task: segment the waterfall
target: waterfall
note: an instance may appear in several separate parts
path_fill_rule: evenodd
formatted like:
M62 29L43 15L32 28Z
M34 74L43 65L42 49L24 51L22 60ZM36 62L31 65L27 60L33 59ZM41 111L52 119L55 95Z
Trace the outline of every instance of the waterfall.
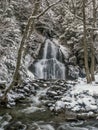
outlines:
M62 54L58 45L56 45L56 43L48 39L47 39L45 43L45 45L43 51L42 59L39 59L36 63L35 61L34 68L34 74L37 79L65 79L65 67L63 63L62 62L63 59Z

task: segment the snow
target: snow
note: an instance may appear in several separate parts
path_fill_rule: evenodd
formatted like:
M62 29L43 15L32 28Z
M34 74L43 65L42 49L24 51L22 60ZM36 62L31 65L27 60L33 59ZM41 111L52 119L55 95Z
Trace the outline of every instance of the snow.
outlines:
M0 80L0 84L6 84L6 81L4 80Z
M41 96L46 94L47 90L47 88L43 90L43 89L38 90L36 95L35 96L31 96L29 100L33 101L32 102L31 106L26 108L27 109L23 109L22 112L28 113L32 113L37 111L41 111L44 110L44 106L41 106L41 102L40 98Z
M65 95L61 100L66 104L67 108L69 108L74 111L78 111L80 110L87 111L91 111L89 110L93 111L96 111L98 108L97 100L98 99L94 98L98 96L98 84L97 84L94 82L90 83L92 84L87 84L85 78L84 80L80 78L79 77L77 84L74 86L70 88L72 89L68 90L68 91ZM96 75L96 80L98 79L98 75Z
M58 112L64 110L62 111L66 110L66 108L76 112L78 111L83 112L87 112L90 116L93 112L97 112L98 110L98 83L97 85L98 78L98 74L96 74L95 77L96 81L89 84L88 85L85 78L78 78L78 80L74 81L67 81L67 82L63 87L62 89L62 85L60 86L58 86L58 90L54 89L52 89L52 86L48 86L47 83L43 82L43 85L45 87L42 87L41 88L42 84L33 83L33 84L36 88L37 85L36 95L31 95L28 99L30 102L31 103L30 106L23 110L21 111L28 113L32 113L36 111L42 111L46 109L44 105L44 103L46 103L48 102L48 106L49 106L51 111L53 110ZM25 98L24 96L24 92L22 91L29 91L29 88L26 86L25 85L23 90L21 90L21 93L17 93L12 91L8 94L8 99L10 102L9 106L13 106L15 105L15 101L14 103L15 98L21 97ZM51 94L52 94L52 98L51 99ZM65 90L64 92L65 89L66 87L66 92ZM50 95L47 94L51 93L50 94ZM50 102L51 105L49 105ZM67 84L67 89L66 86ZM49 95L50 97L48 97ZM58 99L57 97L58 95Z
M33 80L34 78L33 72L32 74L28 69L27 71L27 75L28 73L29 78Z
M87 84L86 82L79 79L78 83L74 88L73 86L73 90L72 94L77 94L85 92L88 92L89 95L94 96L98 95L98 85L94 83L90 84ZM97 76L96 78L98 78Z
M53 128L54 127L49 124L45 125L41 125L40 127L42 128L39 130L43 129L41 130L56 130Z
M63 108L63 109L66 108L71 109L73 111L83 111L87 112L90 111L90 113L89 114L93 112L93 111L97 111L98 109L98 99L97 101L98 93L98 84L96 84L96 82L93 82L91 84L87 84L85 77L84 79L82 78L78 78L78 81L74 83L77 85L72 85L71 88L68 89L66 93L63 94L61 99L55 102L54 109L57 111ZM98 75L95 75L95 77L96 81L98 81ZM72 81L68 81L70 84L74 82L73 81L71 82ZM50 109L51 109L52 111L53 107L52 105Z
M60 109L65 107L65 103L61 101L57 101L55 104L55 110L58 111Z
M57 96L57 91L59 91L60 90L55 91L55 90L56 89L52 90L46 85L48 87L44 88L40 88L39 86L39 91L38 89L36 95L31 96L29 100L32 101L31 106L26 108L23 112L26 112L31 113L40 110L44 110L45 108L43 104L48 101L52 105L48 105L50 106L50 110L59 111L57 112L64 110L62 111L66 110L66 108L76 112L79 111L83 113L83 112L87 112L88 116L93 114L93 113L98 111L98 99L97 101L98 93L98 84L96 84L96 82L92 82L91 84L87 84L86 79L80 78L79 77L77 81L67 81L68 88L66 92L62 93L61 96L59 94L58 97L55 101L55 96ZM47 99L40 100L41 97L47 97L47 92L49 92L49 88L51 90L50 92L52 93L54 98L53 99L49 98L51 99L45 98ZM96 81L98 80L98 75L96 75ZM53 103L51 101L52 99Z

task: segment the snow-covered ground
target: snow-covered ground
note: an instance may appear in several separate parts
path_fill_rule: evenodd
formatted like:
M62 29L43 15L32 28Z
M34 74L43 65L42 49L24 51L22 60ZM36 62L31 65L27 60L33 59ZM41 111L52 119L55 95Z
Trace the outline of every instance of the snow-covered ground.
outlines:
M16 100L20 100L21 102L26 99L30 102L28 106L21 111L27 113L32 113L36 111L42 111L47 109L47 106L51 111L58 112L62 111L62 110L66 112L66 110L71 111L82 113L88 113L88 115L92 115L98 112L98 73L96 76L95 74L96 81L91 83L92 84L87 84L85 78L78 78L78 80L76 81L70 81L60 80L52 81L38 80L32 81L34 82L29 81L25 83L14 91L13 90L8 94L9 104L8 102L8 107L14 106ZM24 101L23 103L25 103Z
M97 83L98 79L98 75L96 75L96 82L89 84L86 83L86 79L80 78L75 82L76 81L66 81L68 82L63 81L59 81L52 83L49 81L40 81L40 80L36 82L36 85L40 84L39 86L39 90L36 91L36 95L31 95L29 100L32 102L30 107L28 107L25 109L21 111L25 112L32 113L36 111L43 110L44 110L48 107L51 111L59 112L63 110L63 112L67 110L82 113L86 113L89 115L93 115L93 114L98 112L98 85Z
M96 112L98 109L98 85L97 83L98 79L98 75L96 75L95 78L96 78L96 82L90 83L92 84L87 84L86 81L86 79L83 79L79 78L78 81L75 86L72 86L63 96L60 100L55 103L55 109L57 110L61 108L65 108L65 107L72 110L73 111L85 111L83 112L91 111Z

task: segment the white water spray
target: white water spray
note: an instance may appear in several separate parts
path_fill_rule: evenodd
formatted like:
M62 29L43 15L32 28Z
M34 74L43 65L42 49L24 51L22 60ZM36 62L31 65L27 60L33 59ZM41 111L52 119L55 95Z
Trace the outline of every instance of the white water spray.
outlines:
M34 64L35 72L34 72L37 78L40 79L65 79L65 67L63 63L61 63L62 59L62 54L60 50L58 45L55 45L57 44L51 41L52 40L47 39L45 43L45 45L43 51L43 55L42 59L38 60L39 61Z

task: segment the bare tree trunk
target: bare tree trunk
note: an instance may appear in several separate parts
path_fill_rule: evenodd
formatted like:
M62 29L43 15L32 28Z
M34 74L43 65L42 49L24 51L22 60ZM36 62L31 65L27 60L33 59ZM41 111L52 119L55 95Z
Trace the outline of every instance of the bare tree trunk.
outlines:
M5 11L7 7L6 6L7 2L6 4L6 0L1 0L1 8L3 9L3 13Z
M15 84L16 82L17 84L17 80L19 76L19 71L21 63L22 56L23 50L24 45L28 38L30 37L31 33L34 29L35 18L36 19L37 19L44 15L49 9L59 3L61 0L57 1L58 2L51 4L53 5L49 5L49 7L48 7L38 15L37 14L40 7L40 0L36 0L34 10L31 16L28 20L28 23L27 24L22 38L18 52L17 60L16 63L16 67L13 77L11 84L9 86L5 91L3 96L2 97L2 102L6 102L7 97L7 93L12 89Z
M91 33L91 40L92 38L91 43L91 77L92 81L95 81L94 73L95 67L95 55L94 44L95 40L94 35L94 29L96 25L95 26L96 22L96 13L95 4L95 0L92 0L93 6L93 23Z
M85 8L85 4L86 0L83 0L83 20L84 34L84 43L83 41L84 45L84 55L85 69L87 81L87 83L90 83L91 81L89 68L88 61L88 52L86 38L87 33L86 30L86 21Z
M23 48L25 43L29 37L27 36L31 36L29 34L29 30L31 27L32 24L34 24L34 19L29 18L28 21L28 23L27 24L22 38L18 52L17 60L16 63L16 67L13 77L12 81L9 87L6 89L2 98L2 100L6 100L7 93L11 90L17 81L19 76L19 71L21 63ZM38 3L40 2L36 2L35 5L34 12L33 10L32 16L35 15L33 16L37 15L38 9L40 8L38 8L40 4ZM34 30L34 25L33 27L32 25L33 29L31 30ZM39 0L35 0L37 1Z
M90 67L91 71L91 80L94 81L95 81L94 71L95 69L95 53L94 44L93 33L94 33L91 29L91 69Z

